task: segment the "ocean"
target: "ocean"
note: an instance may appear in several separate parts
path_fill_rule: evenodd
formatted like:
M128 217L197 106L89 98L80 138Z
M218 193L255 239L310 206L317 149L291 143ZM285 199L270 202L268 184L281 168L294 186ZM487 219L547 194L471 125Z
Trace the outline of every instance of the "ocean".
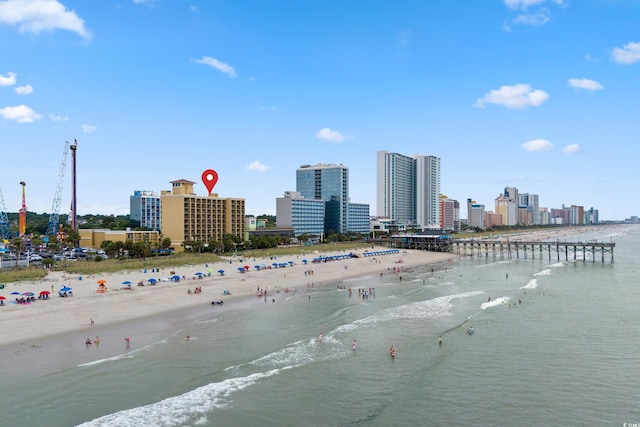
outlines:
M77 345L47 356L46 351L19 351L4 360L0 391L0 424L8 426L491 426L620 426L640 423L640 310L635 304L640 301L640 226L614 226L567 237L566 241L615 241L615 263L607 253L604 262L562 260L467 257L447 263L404 270L400 275L389 272L279 295L275 301L252 298L198 311L145 338L151 344L138 346L134 336L129 348L104 338L99 347ZM367 298L360 295L358 289L373 290ZM391 344L397 349L395 359L388 354Z

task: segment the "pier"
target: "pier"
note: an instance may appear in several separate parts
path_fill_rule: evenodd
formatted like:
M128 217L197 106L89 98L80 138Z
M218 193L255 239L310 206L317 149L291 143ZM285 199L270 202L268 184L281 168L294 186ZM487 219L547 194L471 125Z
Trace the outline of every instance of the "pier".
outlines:
M594 263L598 261L605 263L605 254L609 254L610 263L614 263L614 253L615 243L595 242L526 241L495 240L473 239L451 239L447 236L439 235L392 235L387 242L389 247L399 249L412 249L439 252L448 252L466 256L484 257L503 260L520 259L548 259L548 261L590 261Z
M615 243L593 242L580 242L518 241L486 240L468 240L450 240L450 251L459 254L467 256L487 257L491 256L495 259L537 259L544 259L560 261L574 261L581 260L586 263L589 259L595 263L599 257L601 262L605 264L605 254L610 254L610 262L614 264L614 253Z

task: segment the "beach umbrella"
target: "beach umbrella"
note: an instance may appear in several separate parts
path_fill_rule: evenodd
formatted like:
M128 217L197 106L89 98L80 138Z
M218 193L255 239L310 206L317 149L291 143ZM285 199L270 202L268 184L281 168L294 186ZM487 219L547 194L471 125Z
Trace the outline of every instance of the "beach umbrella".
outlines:
M67 286L65 286L59 290L62 292L67 292L72 290L73 289Z
M100 279L96 281L98 282L96 283L101 284L106 284L107 281L104 279Z
M250 267L247 265L246 264L243 268L246 270L248 270Z
M253 267L257 270L260 270L261 266L260 268L260 265L256 265Z
M220 275L223 275L224 274L224 270L221 269L217 271Z
M148 281L149 282L153 284L155 284L157 281L157 279L153 278L149 278Z
M32 292L25 292L21 294L24 296L34 296L34 293Z
M11 292L11 295L20 295L20 292L14 291L15 292Z
M238 271L243 272L245 271L244 267L238 267L238 269L237 267Z
M0 296L0 300L5 300L6 298L4 296Z
M125 280L127 281L123 281L122 284L125 285L131 285L132 283L131 281Z
M307 264L308 260L307 259L303 259L302 262L305 264Z
M169 278L174 281L178 281L180 280L180 276L178 275L174 275Z
M51 292L44 290L46 291L42 291L38 294L41 295L49 295L50 293Z
M292 261L288 261L288 264L291 266L295 265L294 264L294 262Z
M201 272L197 272L193 275L197 276L201 276L204 274Z

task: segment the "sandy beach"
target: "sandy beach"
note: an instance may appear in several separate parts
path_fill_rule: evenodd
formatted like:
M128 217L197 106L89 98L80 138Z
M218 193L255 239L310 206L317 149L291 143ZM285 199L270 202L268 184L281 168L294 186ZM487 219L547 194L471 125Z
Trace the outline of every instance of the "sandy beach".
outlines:
M258 291L266 289L269 303L295 292L300 293L355 277L396 274L400 278L403 269L433 263L446 263L455 256L451 254L408 250L393 254L374 256L363 256L364 250L354 251L359 257L316 263L311 262L317 255L254 259L227 259L214 263L176 267L159 270L152 269L82 277L62 272L52 272L43 280L36 283L28 282L8 283L0 293L7 298L0 310L0 320L3 332L0 336L0 347L9 344L31 345L48 336L81 332L89 337L95 336L95 331L111 325L147 318L169 312L178 312L201 307L210 307L212 301L223 300L225 309L243 297L258 297ZM31 291L37 300L28 304L16 304L14 300ZM63 286L71 287L73 296L60 297L58 293ZM42 291L51 292L48 299L37 299ZM344 252L326 252L323 256L344 255ZM375 247L367 251L387 251L389 248ZM105 288L101 293L98 281L103 281ZM287 267L274 267L274 263L283 264ZM180 277L179 281L170 280L175 275ZM202 288L200 293L195 292L195 288Z
M345 252L310 253L305 256L300 255L284 256L277 259L268 257L256 259L228 258L213 263L183 266L159 270L153 269L130 271L84 277L63 272L52 272L43 281L8 283L0 293L6 299L0 309L1 334L0 347L13 344L23 346L35 345L44 338L62 334L79 333L93 338L96 330L126 322L130 328L142 319L154 317L178 320L203 307L211 307L211 301L223 300L225 309L244 298L256 298L259 290L266 289L269 302L294 293L301 294L322 286L333 285L350 278L394 274L400 276L402 270L420 265L446 263L458 256L457 254L404 250L397 254L374 256L363 256L363 252L388 251L387 247L372 247L353 252L359 257L312 264L312 259L319 256L345 255ZM579 235L587 231L615 229L604 226L567 227L551 230L541 230L508 235L511 240L533 241L580 240ZM37 300L29 304L16 304L14 300L31 291ZM57 293L64 286L72 287L73 297L60 297ZM48 299L42 300L37 297L43 291L51 292ZM99 281L104 281L105 292L99 292ZM171 281L171 276L180 276L180 281ZM287 265L277 268L274 263ZM193 292L197 288L202 288L200 293Z

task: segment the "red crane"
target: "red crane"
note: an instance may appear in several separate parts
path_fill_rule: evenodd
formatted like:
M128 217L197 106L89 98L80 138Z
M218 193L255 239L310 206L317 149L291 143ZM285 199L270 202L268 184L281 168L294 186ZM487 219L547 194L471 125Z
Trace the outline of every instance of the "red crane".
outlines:
M21 207L19 211L19 236L24 236L26 233L26 220L27 210L26 203L25 188L26 184L23 180L19 183L22 187L22 202Z

